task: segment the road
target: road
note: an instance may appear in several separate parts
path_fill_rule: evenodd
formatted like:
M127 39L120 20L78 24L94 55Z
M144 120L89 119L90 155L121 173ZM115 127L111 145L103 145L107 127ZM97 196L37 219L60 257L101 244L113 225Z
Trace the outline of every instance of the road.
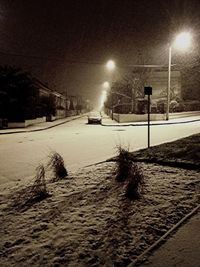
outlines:
M24 179L32 177L35 173L35 169L39 163L46 163L49 155L51 151L56 151L64 158L65 164L68 170L72 172L84 166L97 162L102 161L116 154L116 148L118 145L129 146L130 151L136 150L147 147L147 126L134 126L124 127L93 125L88 125L86 117L81 118L47 130L36 132L5 135L0 135L0 184ZM195 122L186 124L151 126L151 145L156 145L161 143L170 141L196 133L200 133L200 122ZM109 122L110 118L104 118L103 121Z

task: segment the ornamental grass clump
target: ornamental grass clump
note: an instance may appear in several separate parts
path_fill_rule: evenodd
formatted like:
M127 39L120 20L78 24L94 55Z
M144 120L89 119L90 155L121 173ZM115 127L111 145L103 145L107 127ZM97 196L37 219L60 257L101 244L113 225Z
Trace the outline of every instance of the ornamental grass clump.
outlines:
M138 165L137 163L133 162L132 163L132 164L127 181L125 192L125 196L130 199L137 199L141 197L141 194L143 190L144 184L144 176L142 170Z
M68 177L68 173L65 167L63 158L62 157L59 153L55 152L54 152L48 157L50 157L49 164L48 162L48 167L52 168L55 178L54 176L54 181L59 181L57 180L62 179L66 177L67 175Z
M120 146L118 148L118 155L116 163L116 180L117 182L121 182L125 188L125 196L130 199L138 199L141 195L143 189L144 183L144 176L142 170L138 165L138 164L131 159L131 153L127 150L129 149L125 149Z
M36 196L40 199L43 199L50 195L49 194L47 191L47 189L45 177L45 169L43 165L41 164L36 168L36 172L35 181L33 185L31 190L35 196Z
M45 176L45 169L43 165L41 163L36 169L36 173L35 180L33 184L33 185L28 186L16 192L12 198L11 205L12 208L16 208L17 210L24 211L26 210L36 203L41 201L50 196L50 195L47 190Z
M130 156L130 151L129 153L128 149L125 149L120 146L118 148L117 146L118 153L116 165L116 180L119 182L124 182L129 176L131 170L132 164L132 162Z

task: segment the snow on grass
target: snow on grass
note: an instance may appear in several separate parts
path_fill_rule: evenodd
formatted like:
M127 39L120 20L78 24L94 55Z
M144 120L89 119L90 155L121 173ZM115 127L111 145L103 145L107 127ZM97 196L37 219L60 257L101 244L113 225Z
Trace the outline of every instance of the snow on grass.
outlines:
M179 169L160 165L139 163L140 168L142 168L145 179L144 191L140 199L133 201L128 200L125 196L125 188L115 180L114 170L116 169L114 162L109 162L86 168L74 173L69 173L68 179L52 183L49 179L47 183L47 190L52 196L35 204L23 212L9 206L15 191L19 189L19 185L11 190L3 191L0 196L0 266L72 266L76 267L117 266L126 266L149 246L161 236L194 207L200 202L199 192L200 186L198 172L194 170Z
M189 169L200 169L200 134L196 134L188 137L177 140L177 141L165 143L160 145L151 147L148 149L143 149L132 153L132 158L135 160L158 163L179 167L181 167Z

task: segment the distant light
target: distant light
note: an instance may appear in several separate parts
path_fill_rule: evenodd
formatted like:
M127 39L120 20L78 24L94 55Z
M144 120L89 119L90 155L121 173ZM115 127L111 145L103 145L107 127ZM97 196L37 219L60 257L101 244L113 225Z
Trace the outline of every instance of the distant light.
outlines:
M188 32L183 32L179 34L178 34L174 42L175 47L182 50L185 50L189 48L191 44L191 34Z
M113 60L109 60L106 65L107 69L110 70L114 70L116 66L114 61Z
M107 98L107 91L105 90L101 92L103 93L102 94L100 100L100 109L101 111L104 106L104 104Z
M102 93L102 96L106 97L107 95L107 91L104 90Z
M110 86L109 82L107 81L103 83L103 88L108 89Z

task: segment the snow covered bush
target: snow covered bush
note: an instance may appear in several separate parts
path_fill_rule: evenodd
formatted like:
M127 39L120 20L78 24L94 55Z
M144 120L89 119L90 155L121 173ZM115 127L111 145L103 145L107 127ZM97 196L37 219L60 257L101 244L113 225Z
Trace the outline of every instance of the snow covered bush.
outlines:
M134 162L132 162L131 168L129 172L128 180L127 181L125 195L130 199L137 199L140 197L144 184L144 176L141 168L139 168L138 164Z
M48 164L48 167L51 167L53 170L55 176L54 180L57 181L57 180L65 178L67 175L68 177L68 173L64 165L64 161L62 157L59 153L55 152L52 152L49 157L50 157L50 160Z
M34 204L41 201L50 196L50 195L47 190L46 185L45 174L45 170L43 165L39 165L36 169L36 174L34 183L30 186L28 186L16 192L12 198L11 205L12 208L16 208L16 209L24 211L31 207Z
M127 150L129 149L125 149L120 146L118 148L118 155L116 165L116 180L119 182L123 182L123 185L125 182L125 196L129 198L130 199L135 199L139 198L144 184L144 178L143 173L141 168L139 168L138 164L131 159L131 153Z
M132 162L130 158L130 152L126 149L122 148L121 145L117 147L118 152L116 166L116 180L119 182L123 182L129 177L130 169L131 171Z
M36 168L36 174L35 181L32 187L32 192L37 196L42 199L49 195L47 191L45 176L45 170L43 165L42 164L40 165Z

